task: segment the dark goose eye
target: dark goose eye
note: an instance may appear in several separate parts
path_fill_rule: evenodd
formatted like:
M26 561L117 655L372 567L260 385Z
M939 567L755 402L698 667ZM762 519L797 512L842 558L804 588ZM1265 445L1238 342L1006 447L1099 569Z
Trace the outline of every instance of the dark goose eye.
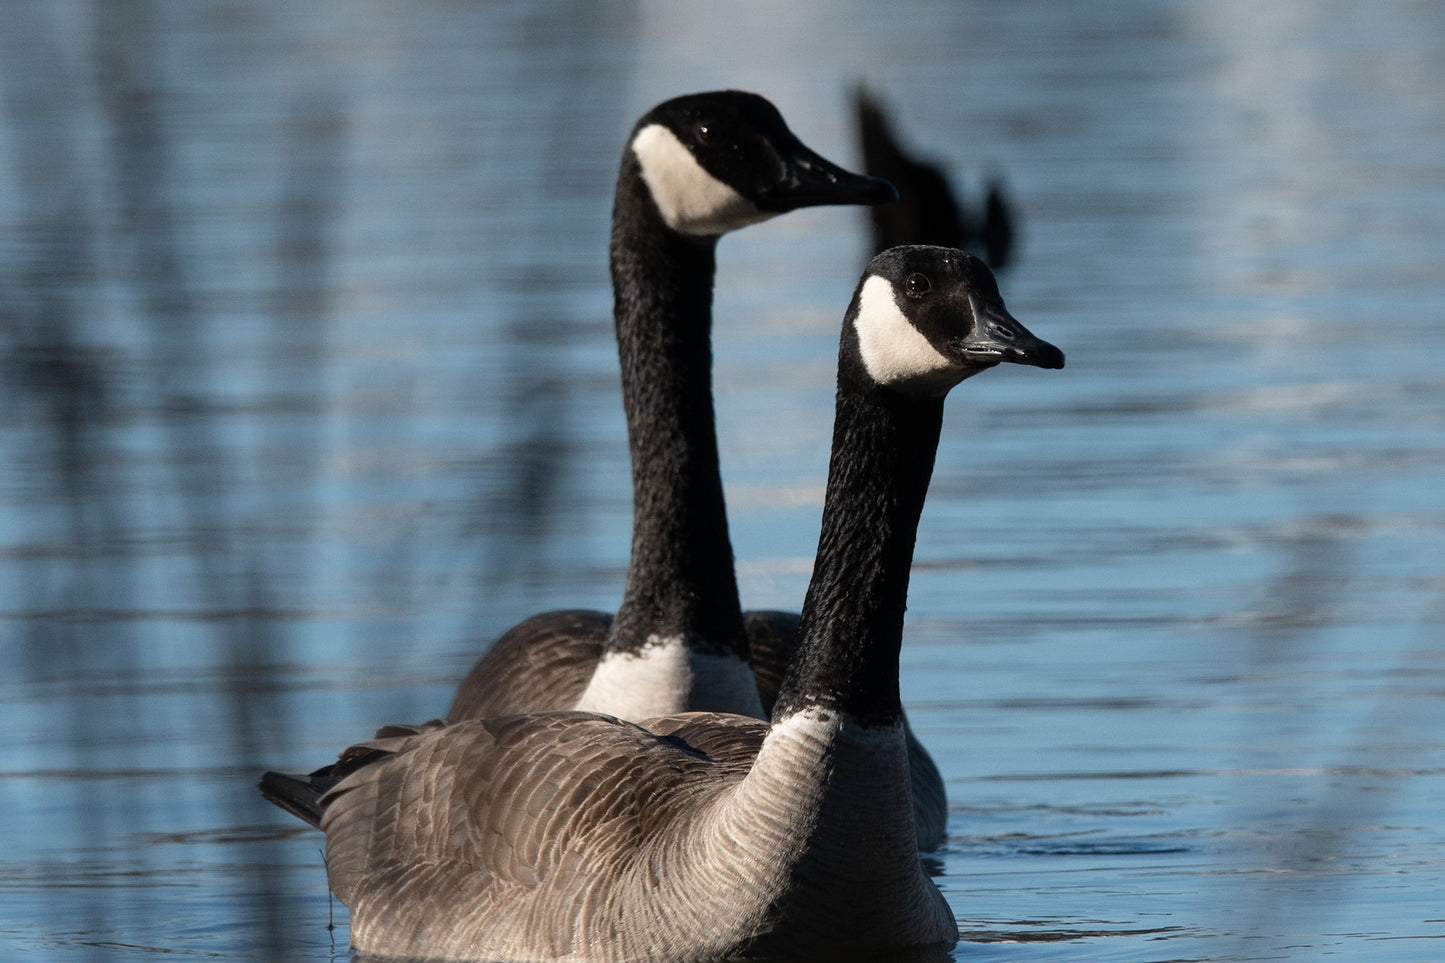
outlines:
M932 290L931 281L924 275L916 273L908 276L905 282L904 289L906 296L913 298L921 298Z
M699 123L696 127L696 134L699 144L706 145L710 144L713 140L716 133L712 124L704 123Z

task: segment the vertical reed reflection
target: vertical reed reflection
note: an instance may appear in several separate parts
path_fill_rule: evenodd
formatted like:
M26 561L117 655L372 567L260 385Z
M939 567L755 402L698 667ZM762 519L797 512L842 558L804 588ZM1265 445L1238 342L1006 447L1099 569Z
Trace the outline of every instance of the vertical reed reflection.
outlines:
M1417 748L1430 743L1444 713L1437 700L1423 701L1401 681L1429 668L1418 660L1439 648L1423 628L1439 621L1426 615L1419 644L1397 654L1398 664L1371 668L1359 684L1371 686L1373 693L1344 747L1333 754L1315 755L1319 748L1307 736L1299 745L1271 747L1283 751L1279 765L1323 770L1310 784L1314 795L1284 809L1295 821L1281 826L1281 799L1254 796L1241 781L1236 824L1255 838L1250 888L1254 891L1223 910L1240 925L1225 927L1243 956L1259 952L1259 939L1278 940L1288 934L1328 934L1337 907L1351 899L1351 887L1358 885L1356 864L1369 858L1368 839L1391 821L1389 813L1411 770L1418 767ZM1346 606L1359 571L1354 542L1371 530L1368 516L1305 514L1297 518L1281 543L1285 564L1262 592L1263 611L1250 638L1250 671L1298 679L1296 692L1284 696L1301 718L1332 726L1338 718L1331 705L1321 702L1329 688L1308 686L1311 673L1330 664L1325 634L1352 621ZM1253 746L1252 733L1240 732L1241 747ZM1437 615L1443 604L1438 596L1434 604ZM1401 760L1401 746L1412 755Z
M166 445L165 462L181 519L187 551L196 570L199 607L206 612L232 682L226 691L230 763L246 769L261 769L264 759L256 739L258 718L273 718L285 708L267 674L286 650L282 631L274 619L263 549L243 536L233 481L243 475L221 444L204 391L226 360L210 356L202 330L206 320L196 301L184 236L169 187L178 182L157 64L161 63L155 11L148 0L110 0L95 6L95 65L106 123L129 276L149 338L146 353L154 380L148 385ZM244 915L263 920L261 934L270 957L280 955L281 918L276 876L259 871L277 861L262 854L252 866L259 870L243 889L253 904ZM278 264L288 264L286 245L292 233L302 240L318 234L311 221L317 208L299 204L284 229ZM232 809L239 817L243 810L238 799Z
M622 117L621 92L626 89L627 63L616 57L612 43L600 43L595 28L595 8L585 0L567 0L534 8L517 24L518 49L550 48L557 68L545 90L521 97L517 122L542 131L534 159L541 193L531 201L530 225L517 240L527 248L521 271L505 281L512 308L504 324L505 384L492 386L485 404L502 409L501 422L510 426L509 437L486 456L484 496L478 499L469 532L483 552L478 597L480 606L471 626L496 625L486 609L513 591L528 596L558 564L546 554L559 527L575 461L577 441L572 434L576 373L566 366L569 342L575 342L588 319L571 316L559 293L607 275L606 234L601 234L584 270L556 252L575 251L578 222L606 223L622 136L608 125L600 151L589 140L599 118ZM635 29L635 4L610 3L607 18L613 41ZM517 90L524 90L530 79L524 74L512 79ZM566 606L566 600L552 599L547 607Z
M323 449L321 407L316 386L327 363L325 322L330 313L328 226L337 221L346 128L340 97L325 92L312 96L298 95L290 107L285 142L286 168L279 213L275 263L277 273L266 371L272 381L265 394L281 412L300 412L283 446L288 490L298 493L290 508L301 516L293 526L252 525L249 530L255 540L249 560L247 610L264 630L230 635L228 657L233 673L244 673L250 684L238 677L227 696L232 732L238 734L231 760L249 773L274 765L273 747L257 739L260 717L282 718L283 731L290 731L282 665L295 658L294 643L278 628L285 623L265 621L273 605L266 588L285 570L313 573L317 562L312 538L321 509L318 494ZM287 926L295 923L281 900L286 880L266 871L285 862L276 838L260 838L250 866L254 876L248 890L264 929L256 935L270 959L285 956ZM233 825L247 825L254 820L255 800L244 792L229 801ZM266 475L267 457L263 451L260 472ZM288 527L299 533L294 538L282 533ZM272 441L262 432L262 445Z
M85 205L85 180L77 166L81 137L68 106L80 80L64 71L65 56L48 16L38 5L23 4L7 12L7 27L32 41L0 61L5 114L13 132L15 171L22 206L17 234L26 241L7 263L0 296L0 335L5 339L4 392L42 428L25 436L37 449L22 451L26 513L39 522L35 540L51 549L49 563L22 565L18 597L30 616L22 619L24 670L32 680L79 679L124 662L135 640L128 626L108 623L101 613L134 590L133 560L125 536L124 480L118 478L109 431L116 400L115 376L102 353L85 345L84 319L93 307L96 225ZM63 699L51 724L69 733L72 758L53 763L87 773L105 767L109 759L91 736L96 726L115 726L111 702ZM94 851L118 830L114 815L83 780L66 780L56 790L75 814L76 847ZM77 929L103 932L110 913L110 892L102 887L83 887L66 893L65 905L51 911L71 917ZM55 612L83 617L55 618Z
M72 76L76 26L35 3L16 5L6 28L27 39L0 56L0 95L10 134L23 241L0 262L0 385L33 426L23 434L27 507L49 562L20 565L24 668L30 680L65 680L51 726L67 732L48 767L77 775L56 783L78 834L66 844L80 859L115 859L113 873L131 880L169 867L98 781L107 773L145 768L111 733L173 733L177 751L204 754L212 768L199 777L180 759L173 770L139 776L127 802L154 812L224 813L228 831L257 822L254 774L282 762L284 750L262 743L263 733L291 731L282 666L299 657L283 613L299 585L314 581L325 421L322 416L334 258L327 239L341 212L347 104L336 92L288 89L281 189L270 257L275 273L253 355L239 359L224 348L198 249L181 150L186 141L173 94L188 81L166 73L173 28L153 0L110 0L84 7L80 65ZM607 208L615 152L578 151L579 130L617 116L626 65L597 44L591 8L580 0L563 0L521 19L519 46L561 45L567 77L548 85L543 112L531 93L507 108L516 123L543 129L536 222L524 233L532 250L514 279L501 383L483 385L487 407L505 406L512 434L490 455L486 495L466 536L481 559L482 601L537 578L550 564L542 548L555 531L572 455L568 418L571 384L564 356L579 323L556 293L579 282L567 252L581 205ZM286 859L278 841L260 833L247 840L232 918L244 920L259 958L284 958L295 940L296 918L281 907ZM157 632L193 636L225 680L212 698L220 735L192 736L174 701L143 696ZM46 907L45 931L110 940L157 922L136 917L136 884L67 886ZM258 364L262 374L250 407L221 403L239 364ZM404 586L415 582L418 553L404 540L381 577ZM597 246L593 284L605 276L605 233ZM87 698L87 683L115 679L104 698ZM401 642L419 651L440 640L409 637ZM254 484L276 469L286 484ZM254 432L238 434L237 418L254 420ZM626 16L608 29L629 30Z

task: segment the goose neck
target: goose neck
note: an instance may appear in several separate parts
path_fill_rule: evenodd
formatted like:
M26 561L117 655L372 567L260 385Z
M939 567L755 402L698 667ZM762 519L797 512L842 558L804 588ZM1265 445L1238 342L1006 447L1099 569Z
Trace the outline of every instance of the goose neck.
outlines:
M633 536L627 588L609 639L610 649L632 650L656 639L678 639L688 646L723 654L745 655L746 650L720 475L711 385L711 308L716 240L685 237L664 226L634 164L624 164L614 216L611 261L615 303L614 308L633 481Z
M893 726L902 718L898 682L903 621L917 529L933 467L942 421L943 399L908 396L878 388L850 386L844 382L839 389L830 469L818 550L799 629L799 646L775 705L774 722L813 708L839 712L867 726Z

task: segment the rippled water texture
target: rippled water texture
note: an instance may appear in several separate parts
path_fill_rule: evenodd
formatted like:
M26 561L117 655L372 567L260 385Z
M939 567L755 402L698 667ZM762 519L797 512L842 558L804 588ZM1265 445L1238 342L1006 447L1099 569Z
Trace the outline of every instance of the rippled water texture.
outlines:
M0 956L22 960L154 958L325 961L346 957L345 909L328 905L318 836L265 804L252 787L261 769L312 767L380 723L436 716L476 651L522 615L557 606L616 607L631 513L605 257L611 189L622 138L639 112L669 95L728 84L767 93L810 146L855 163L850 90L866 80L912 146L946 163L970 201L999 173L1021 218L1019 256L1000 281L1012 313L1068 353L1065 371L995 370L955 391L919 541L904 656L903 695L949 783L951 842L932 865L964 931L959 960L1437 960L1445 958L1445 552L1445 93L1445 11L1418 2L817 3L310 3L15 0L0 32L0 544L0 806ZM722 459L745 604L796 609L808 576L826 465L837 327L866 251L863 215L839 209L798 213L722 241L715 318Z

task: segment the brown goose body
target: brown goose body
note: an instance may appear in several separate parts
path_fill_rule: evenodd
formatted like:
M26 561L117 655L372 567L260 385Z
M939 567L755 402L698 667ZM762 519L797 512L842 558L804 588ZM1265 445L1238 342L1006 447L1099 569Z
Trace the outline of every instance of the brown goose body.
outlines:
M957 929L942 897L920 868L913 842L902 735L809 718L777 727L745 717L693 713L636 725L588 713L544 713L465 722L434 731L372 742L357 752L380 751L325 799L328 871L333 891L351 910L353 945L373 953L430 958L583 961L669 960L800 953L831 945L882 948L953 944ZM835 802L835 781L875 785L886 791ZM891 766L878 766L881 742L887 742Z
M560 710L576 707L603 656L612 614L594 610L560 610L531 617L506 632L475 662L456 694L445 718L452 722L537 711ZM798 639L799 613L771 610L744 611L744 627L749 648L748 669L755 683L764 718L770 717ZM917 848L925 852L938 848L946 839L947 801L943 778L930 754L913 732L904 713L903 724L915 816ZM656 715L690 711L697 701L686 692L654 700L637 721Z
M325 830L331 889L351 909L353 946L386 956L612 963L919 950L941 954L958 939L952 912L918 861L909 762L898 690L898 661L913 548L941 429L944 395L952 385L1004 360L1060 368L1064 357L1009 317L983 263L953 250L917 247L886 252L873 260L844 321L832 458L818 549L793 655L768 723L733 714L684 713L633 724L590 712L547 712L387 729L309 779L267 774L261 787L273 800Z

